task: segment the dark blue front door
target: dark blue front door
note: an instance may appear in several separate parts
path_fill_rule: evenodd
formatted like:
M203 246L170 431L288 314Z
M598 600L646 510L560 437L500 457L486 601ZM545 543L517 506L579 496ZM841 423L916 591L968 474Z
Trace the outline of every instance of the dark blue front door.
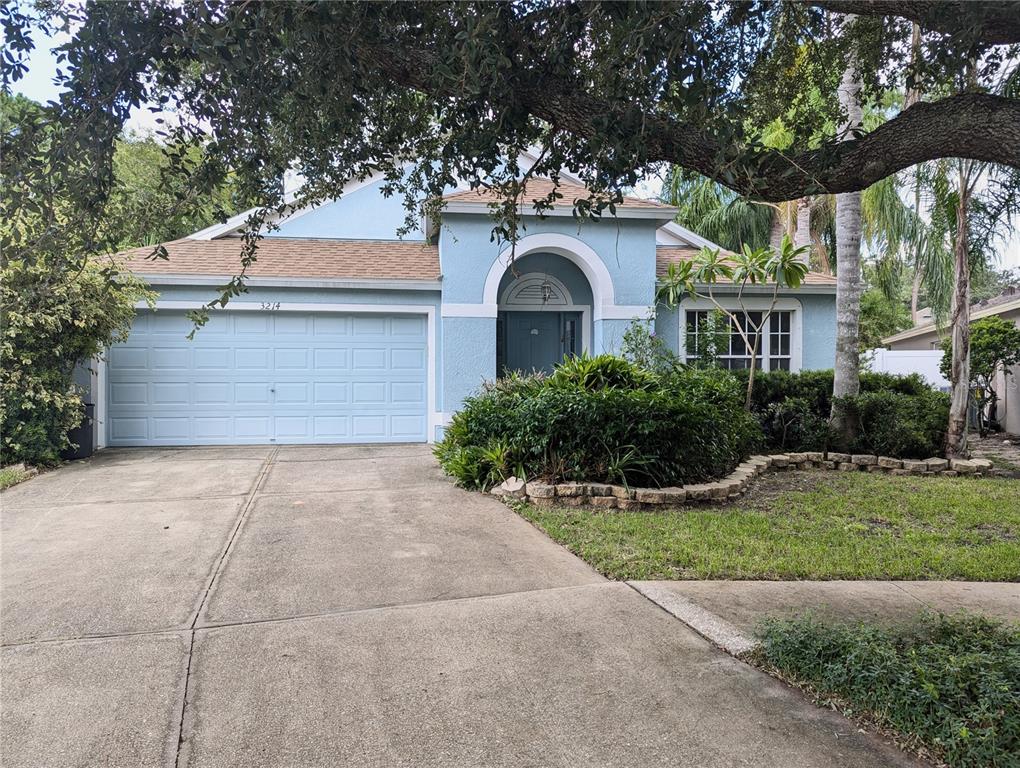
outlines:
M565 355L578 353L579 342L578 333L579 313L517 311L502 313L500 317L499 330L503 335L501 346L504 359L499 361L501 369L515 370L523 372L539 371L551 373L554 366L562 361Z

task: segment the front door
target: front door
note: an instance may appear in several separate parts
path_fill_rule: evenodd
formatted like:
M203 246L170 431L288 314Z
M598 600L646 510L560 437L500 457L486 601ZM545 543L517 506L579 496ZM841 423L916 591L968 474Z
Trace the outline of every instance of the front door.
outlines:
M577 354L579 343L578 331L580 315L575 313L517 311L502 313L500 317L499 330L503 335L501 347L505 351L499 363L499 370L515 370L527 373L534 371L551 373L555 365L561 362L565 355Z

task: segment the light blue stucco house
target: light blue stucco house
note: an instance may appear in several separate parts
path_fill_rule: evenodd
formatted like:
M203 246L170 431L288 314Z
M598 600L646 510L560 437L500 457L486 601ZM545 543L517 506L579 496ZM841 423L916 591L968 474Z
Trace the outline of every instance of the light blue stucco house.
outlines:
M569 179L562 183L563 202L540 218L525 211L526 228L515 249L491 241L492 223L486 195L466 189L450 190L440 221L423 221L418 231L398 239L406 212L399 197L383 197L380 178L350 184L339 200L287 215L263 241L248 281L251 290L216 312L190 342L186 311L202 306L237 270L245 214L167 245L169 261L147 260L148 247L128 254L128 265L160 294L154 311L141 306L129 340L112 348L97 369L97 441L100 446L289 443L427 442L435 440L465 397L506 369L549 369L566 354L618 352L624 332L634 320L651 318L656 279L672 260L692 257L707 241L672 222L676 209L631 197L611 216L580 222L572 216L572 201L587 194ZM798 291L785 291L764 343L763 367L792 369L831 368L834 354L834 278L813 273ZM687 332L707 306L689 299L678 311L654 313L654 331L683 356ZM722 362L733 368L747 364L738 340ZM535 179L527 197L543 198L549 182Z

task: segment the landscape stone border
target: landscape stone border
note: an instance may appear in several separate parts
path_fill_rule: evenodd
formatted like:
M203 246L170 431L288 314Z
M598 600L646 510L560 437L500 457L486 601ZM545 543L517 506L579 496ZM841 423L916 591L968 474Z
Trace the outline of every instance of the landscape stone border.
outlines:
M799 469L808 470L861 471L887 473L891 475L948 476L985 475L993 468L989 459L956 459L932 458L924 460L897 459L875 455L811 452L752 456L740 464L729 476L713 482L662 488L639 488L600 483L572 482L555 484L528 482L512 477L489 491L493 495L525 500L539 507L565 506L637 510L691 503L712 503L735 499L744 493L754 478L761 474Z

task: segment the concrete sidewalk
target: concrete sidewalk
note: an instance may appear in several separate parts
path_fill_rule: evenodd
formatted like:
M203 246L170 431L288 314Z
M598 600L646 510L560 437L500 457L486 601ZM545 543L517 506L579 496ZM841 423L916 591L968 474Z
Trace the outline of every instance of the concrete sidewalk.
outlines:
M909 621L925 610L950 614L965 612L985 615L1009 621L1020 621L1020 583L932 581L634 581L632 586L717 645L738 655L755 646L755 630L765 617L788 618L810 612L819 618L850 621L864 620L887 624Z
M836 713L815 707L800 693L717 649L626 584L609 582L491 497L458 489L442 476L427 446L116 450L39 477L3 493L0 743L5 768L81 766L289 768L383 766L563 766L847 768L921 765L878 736L867 734Z

